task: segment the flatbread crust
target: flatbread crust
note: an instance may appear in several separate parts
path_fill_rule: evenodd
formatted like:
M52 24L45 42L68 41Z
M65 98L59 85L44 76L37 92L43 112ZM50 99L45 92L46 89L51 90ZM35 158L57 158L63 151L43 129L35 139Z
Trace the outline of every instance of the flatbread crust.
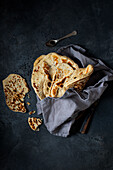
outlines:
M31 117L33 118L29 117L28 119L28 123L31 129L35 131L37 131L39 126L42 124L42 120L39 118Z
M77 90L82 90L84 87L90 76L93 72L93 66L91 65L89 65L85 68L79 68L79 67L74 61L69 58L68 57L59 55L55 53L50 53L47 55L43 55L38 58L34 63L33 71L32 73L31 82L32 86L35 91L35 92L41 100L48 96L53 97L59 97L63 96L63 95L67 89L73 87Z
M27 84L24 78L23 79L20 75L16 74L10 74L7 78L3 80L3 87L5 95L6 103L7 105L12 111L17 112L21 112L25 113L26 111L26 109L24 103L24 98L26 94L27 92L28 94L29 88L28 89Z

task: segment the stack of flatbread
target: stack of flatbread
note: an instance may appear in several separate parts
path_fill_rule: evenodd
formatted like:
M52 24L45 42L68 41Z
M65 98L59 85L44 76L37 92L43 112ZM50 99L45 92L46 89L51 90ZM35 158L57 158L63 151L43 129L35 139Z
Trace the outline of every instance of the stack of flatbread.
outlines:
M59 97L63 96L63 95L67 89L75 87L74 88L79 91L80 91L85 87L86 83L89 79L90 76L93 72L93 66L91 65L89 65L85 68L79 68L79 67L74 61L69 58L68 57L59 55L55 53L50 53L47 55L42 55L38 58L36 60L34 63L34 65L32 75L31 82L36 94L37 94L40 99L44 99L44 98L49 96L52 97Z
M6 101L7 106L13 111L17 112L21 112L25 113L26 111L26 109L24 103L24 98L26 94L27 92L28 94L29 88L28 89L27 84L24 78L23 79L20 75L14 74L10 74L7 78L3 80L3 85Z

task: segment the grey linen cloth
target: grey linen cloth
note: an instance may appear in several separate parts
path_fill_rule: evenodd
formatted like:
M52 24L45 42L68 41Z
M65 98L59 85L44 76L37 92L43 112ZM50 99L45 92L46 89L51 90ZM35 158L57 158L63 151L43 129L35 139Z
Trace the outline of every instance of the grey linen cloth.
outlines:
M89 57L85 56L86 50L77 45L69 45L64 47L63 47L58 50L57 53L63 55L70 57L73 60L80 66L78 67L85 67L89 64L92 64L94 67L94 72L91 76L85 88L82 92L78 92L72 88L68 89L62 97L58 98L54 98L48 97L41 100L40 100L37 95L37 105L36 103L38 115L42 113L44 121L44 123L48 130L51 134L59 136L66 137L69 135L72 124L76 121L75 118L79 115L80 111L82 111L86 109L92 105L96 100L100 98L100 97L108 86L107 82L113 80L113 70L112 70L105 65L101 60L94 58Z

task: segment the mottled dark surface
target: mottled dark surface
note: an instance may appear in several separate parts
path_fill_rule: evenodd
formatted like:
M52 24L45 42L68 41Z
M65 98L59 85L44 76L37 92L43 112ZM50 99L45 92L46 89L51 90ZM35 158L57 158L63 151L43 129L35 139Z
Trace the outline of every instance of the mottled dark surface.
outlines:
M62 46L70 44L78 44L87 49L89 54L93 55L94 57L102 59L107 65L113 68L113 24L112 20L113 16L113 0L106 1L92 0L82 1L84 0L60 0L62 1L53 0L21 1L14 1L2 0L0 3L0 170L58 170L102 170L113 170L113 83L110 83L108 88L103 95L95 112L92 123L88 132L88 134L83 135L75 132L71 137L65 138L54 136L49 133L43 124L41 127L39 132L33 132L29 127L27 123L28 113L24 114L20 113L15 113L8 109L5 103L4 95L1 81L11 73L17 73L25 77L31 90L30 93L31 99L25 99L33 104L27 107L30 110L36 110L36 99L35 94L30 84L30 80L33 64L36 58L42 54L47 54L48 52L55 51ZM45 42L51 38L58 38L74 30L74 29L78 31L78 35L67 39L59 43L56 47L50 48L45 46Z

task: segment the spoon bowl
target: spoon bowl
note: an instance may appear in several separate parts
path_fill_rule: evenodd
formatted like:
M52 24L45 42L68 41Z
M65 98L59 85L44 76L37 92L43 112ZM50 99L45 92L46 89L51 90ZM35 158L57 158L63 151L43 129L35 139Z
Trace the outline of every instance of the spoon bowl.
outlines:
M56 40L48 40L50 41L46 42L46 46L53 47L55 46L58 41Z

